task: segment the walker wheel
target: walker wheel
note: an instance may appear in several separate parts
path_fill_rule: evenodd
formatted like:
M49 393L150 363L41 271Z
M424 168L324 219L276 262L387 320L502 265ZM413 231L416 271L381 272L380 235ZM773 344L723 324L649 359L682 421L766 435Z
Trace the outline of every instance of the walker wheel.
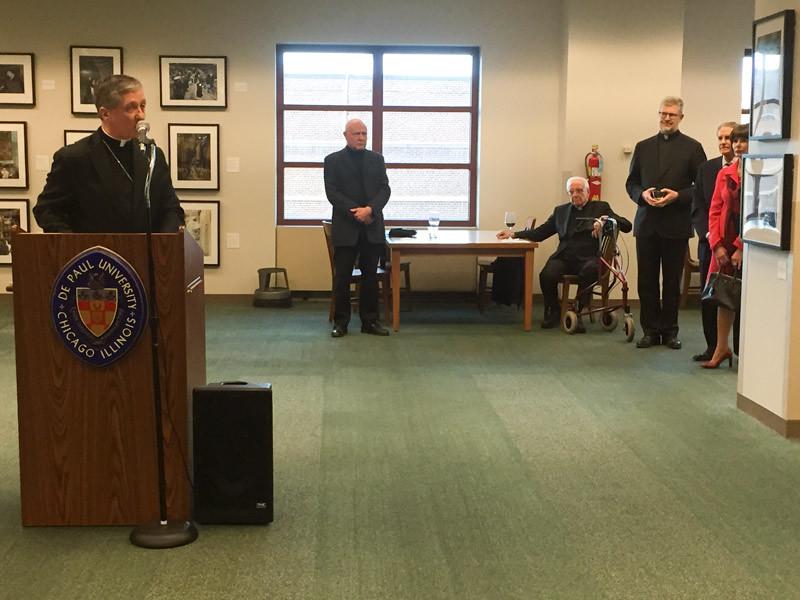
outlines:
M617 314L613 311L607 311L602 313L601 318L601 323L604 329L605 330L610 332L616 329L618 325L618 318Z
M635 333L635 326L634 321L632 316L626 315L624 319L624 330L626 342L630 342L634 339Z
M573 310L568 310L564 315L562 322L562 327L564 331L568 334L574 334L577 328L578 322L578 317L577 313Z

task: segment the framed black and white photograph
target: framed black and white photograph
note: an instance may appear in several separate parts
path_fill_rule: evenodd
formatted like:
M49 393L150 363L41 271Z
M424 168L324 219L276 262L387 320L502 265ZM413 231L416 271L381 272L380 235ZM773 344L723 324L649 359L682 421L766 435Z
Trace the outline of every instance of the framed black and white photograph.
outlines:
M790 137L794 42L795 15L793 10L787 10L756 20L753 25L752 81L750 140L786 139Z
M227 98L226 57L160 56L160 76L161 106L175 108L227 108Z
M91 135L96 130L64 130L64 146L69 145Z
M219 190L219 125L168 124L169 160L170 168L173 184L176 189L207 190Z
M28 185L27 148L26 122L0 122L0 188L12 188L27 189Z
M185 213L185 222L186 230L198 244L204 253L204 266L220 266L219 254L220 250L220 228L219 201L184 201L180 203Z
M96 114L97 110L94 103L94 88L100 81L113 74L121 74L123 67L122 56L123 52L121 47L103 47L71 46L71 83L72 113L77 114Z
M0 53L0 105L35 106L34 70L34 55L30 53Z
M27 199L20 199L10 200L0 199L0 265L10 265L12 261L12 237L11 233L12 227L16 225L26 231L29 231L29 220L28 215L29 207L29 203Z
M789 154L781 155L762 155L748 154L743 157L741 224L741 239L745 242L787 250L790 248L792 192L793 184L793 156Z

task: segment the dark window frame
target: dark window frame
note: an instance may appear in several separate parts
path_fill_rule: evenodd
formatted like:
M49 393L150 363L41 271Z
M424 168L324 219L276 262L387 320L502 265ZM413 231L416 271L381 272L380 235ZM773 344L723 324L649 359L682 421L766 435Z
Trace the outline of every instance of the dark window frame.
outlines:
M750 112L751 114L750 106L752 103L752 98L750 98L746 108L742 108L741 115L747 115L747 123L751 122L750 121ZM749 58L750 58L752 62L753 52L751 48L745 48L743 56L743 60ZM751 66L751 77L750 94L752 97L752 63Z
M286 219L284 215L284 171L288 168L323 168L323 162L297 162L284 160L284 112L289 111L363 111L372 113L372 125L370 135L372 150L382 153L383 141L383 113L388 112L462 112L470 114L470 146L468 163L386 163L387 169L469 170L469 213L466 221L442 221L441 226L456 226L475 227L477 222L477 197L480 55L480 47L468 46L421 46L302 44L278 44L276 48L276 103L277 225L319 225L319 219ZM373 55L372 105L310 105L284 104L283 84L284 80L283 54L287 52L306 52L369 53ZM383 54L470 54L472 58L472 84L470 106L399 106L383 104ZM387 220L386 225L427 226L427 220Z

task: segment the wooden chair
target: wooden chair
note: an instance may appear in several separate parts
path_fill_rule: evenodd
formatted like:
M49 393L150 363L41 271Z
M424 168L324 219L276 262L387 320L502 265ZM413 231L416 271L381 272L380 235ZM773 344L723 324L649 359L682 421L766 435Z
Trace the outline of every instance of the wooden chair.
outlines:
M494 273L493 263L497 257L492 256L477 256L477 263L479 271L478 276L478 284L477 301L479 312L484 313L486 306L491 295L491 290L488 286L488 274ZM527 218L525 229L531 229L535 227L536 222L536 218L532 217Z
M403 284L400 289L401 291L401 301L402 299L402 292L405 292L407 299L407 304L409 312L413 308L411 290L410 261L405 260L401 260L400 265L400 272L403 278ZM392 267L387 251L387 255L382 262L381 266L389 275L389 281L392 281L390 276ZM391 299L391 294L388 295ZM387 313L387 320L388 318L388 311Z
M331 222L323 219L322 223L329 259L331 271L331 297L329 305L329 322L333 322L335 305L334 289L335 279L334 252L331 240L331 232L332 226ZM377 276L383 300L385 312L385 321L389 323L390 317L390 292L389 294L390 280L389 271L378 266L377 272ZM355 289L351 295L351 302L357 303L359 295L359 287L362 275L359 268L354 267L351 276L351 285L355 285Z
M699 261L691 257L689 244L687 243L682 281L680 307L685 308L687 304L688 295L691 293L699 296L702 292L705 282L701 281L696 285L691 284L692 273L700 273Z

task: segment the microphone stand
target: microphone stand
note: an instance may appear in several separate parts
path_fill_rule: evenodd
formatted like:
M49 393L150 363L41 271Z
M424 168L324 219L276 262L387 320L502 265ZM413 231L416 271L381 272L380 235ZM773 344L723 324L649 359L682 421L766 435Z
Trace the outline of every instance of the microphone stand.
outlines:
M130 534L130 541L133 545L145 548L158 549L172 548L192 543L198 536L197 528L192 521L169 520L167 514L165 466L164 461L164 446L158 342L159 320L157 302L156 282L152 244L152 228L150 190L156 155L156 144L151 140L149 144L145 143L144 136L140 136L139 148L148 160L144 191L147 223L146 234L149 285L150 293L150 314L149 321L151 336L151 347L157 455L159 504L159 520L137 525Z

